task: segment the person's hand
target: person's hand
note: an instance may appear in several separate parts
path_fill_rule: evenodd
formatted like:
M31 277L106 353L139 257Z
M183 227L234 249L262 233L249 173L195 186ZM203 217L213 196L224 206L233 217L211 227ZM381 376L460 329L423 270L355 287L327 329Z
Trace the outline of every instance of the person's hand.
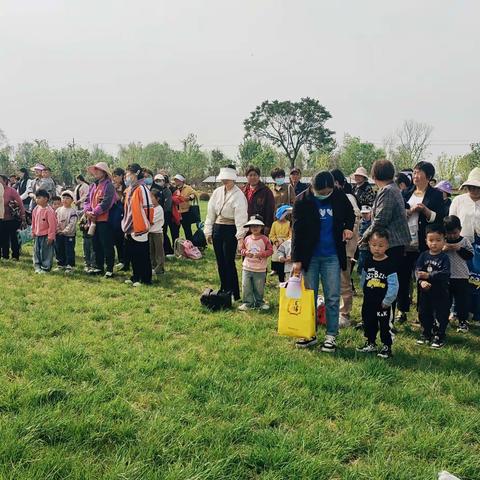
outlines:
M95 214L94 216L93 212L86 212L86 216L88 220L94 220L95 218Z
M429 282L425 281L421 281L420 283L420 287L424 290L429 290L431 288L431 284Z
M457 251L461 249L460 243L448 244L449 243L445 244L444 249L446 251Z
M277 260L281 263L286 263L286 259L285 257L281 257Z
M428 219L430 219L432 215L432 211L429 209L423 204L418 204L417 207L417 211L420 211Z
M49 246L53 244L54 242L54 240L49 238L47 241L47 245L49 245Z
M302 269L302 263L300 262L294 262L292 266L292 275L295 276L300 276Z
M242 238L238 239L237 244L237 248L238 252L242 252L240 251L244 249L244 240L245 239Z
M389 306L391 305L386 305L386 304L382 302L382 309L386 310L391 307Z
M347 241L353 238L353 232L351 230L345 229L343 232L343 241Z
M213 240L212 235L208 235L207 238L207 242L208 244L212 244L213 242Z
M428 280L429 278L429 274L426 272L421 271L417 273L419 280Z

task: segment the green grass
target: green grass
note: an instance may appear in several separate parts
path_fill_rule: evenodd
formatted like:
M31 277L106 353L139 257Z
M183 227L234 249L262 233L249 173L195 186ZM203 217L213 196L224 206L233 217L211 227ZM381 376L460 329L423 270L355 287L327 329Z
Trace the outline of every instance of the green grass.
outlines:
M356 479L437 479L436 474L444 468L464 479L480 479L480 406L478 328L463 337L449 330L449 345L440 352L414 346L415 328L402 326L391 362L356 354L355 347L362 341L361 334L350 329L341 332L339 350L333 355L294 350L292 340L276 336L277 289L270 278L266 297L275 309L272 313L208 313L200 307L199 297L204 287L217 284L213 252L198 262L175 260L168 262L167 273L153 287L135 290L122 284L123 276L109 281L77 273L67 279L60 273L34 277L30 258L25 254L20 263L0 263L0 479L10 479ZM355 299L355 316L359 310L359 298Z

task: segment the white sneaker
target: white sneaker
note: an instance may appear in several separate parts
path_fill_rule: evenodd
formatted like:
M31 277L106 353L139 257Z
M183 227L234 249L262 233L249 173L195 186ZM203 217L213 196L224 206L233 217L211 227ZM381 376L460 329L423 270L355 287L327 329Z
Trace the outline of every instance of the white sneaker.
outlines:
M103 276L106 278L112 278L113 276L113 272L109 271L106 271L105 275Z
M332 335L326 335L325 340L321 348L322 353L323 352L327 352L331 353L335 352L336 348L336 337Z
M73 272L74 268L70 266L66 266L65 269L65 273L68 274Z
M250 310L250 307L245 303L244 303L238 307L238 310L241 311L246 311Z
M120 270L124 268L124 264L120 262L116 264L115 267L118 270Z
M141 287L142 285L142 283L140 282L135 282L131 285L133 285L133 287Z
M265 303L261 305L260 310L265 311L271 310L270 309L270 308L269 304Z
M123 282L128 285L132 285L133 284L132 280L128 279Z

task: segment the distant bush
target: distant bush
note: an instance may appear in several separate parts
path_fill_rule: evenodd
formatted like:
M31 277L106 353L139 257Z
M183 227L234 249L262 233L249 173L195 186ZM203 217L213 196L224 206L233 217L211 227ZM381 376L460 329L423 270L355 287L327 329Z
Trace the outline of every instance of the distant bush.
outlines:
M210 195L209 194L205 192L201 192L199 196L199 199L203 201L208 201L210 199Z

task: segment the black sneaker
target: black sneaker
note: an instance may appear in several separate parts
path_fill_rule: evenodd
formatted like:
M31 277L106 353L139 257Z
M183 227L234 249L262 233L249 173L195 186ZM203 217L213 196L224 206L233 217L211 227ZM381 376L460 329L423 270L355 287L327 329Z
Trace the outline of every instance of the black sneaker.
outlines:
M469 327L467 323L468 322L460 322L458 328L457 327L457 332L462 333L466 333L469 331Z
M424 335L421 335L416 341L417 344L420 345L426 345L431 343L431 338Z
M331 335L326 335L325 340L321 348L321 351L324 352L332 353L336 351L336 340L335 336Z
M364 353L373 353L377 352L377 348L375 344L373 343L369 343L367 340L364 345L364 346L356 348L356 351Z
M392 358L392 351L390 346L384 345L380 351L378 352L377 357L379 357L385 359Z
M431 344L431 348L434 349L438 349L442 348L445 344L445 341L438 336L435 336L435 337Z
M309 348L316 345L318 342L317 337L313 337L310 339L302 339L296 342L296 344L295 344L297 348Z
M401 324L407 322L407 314L404 312L399 312L399 314L396 318L396 321Z

